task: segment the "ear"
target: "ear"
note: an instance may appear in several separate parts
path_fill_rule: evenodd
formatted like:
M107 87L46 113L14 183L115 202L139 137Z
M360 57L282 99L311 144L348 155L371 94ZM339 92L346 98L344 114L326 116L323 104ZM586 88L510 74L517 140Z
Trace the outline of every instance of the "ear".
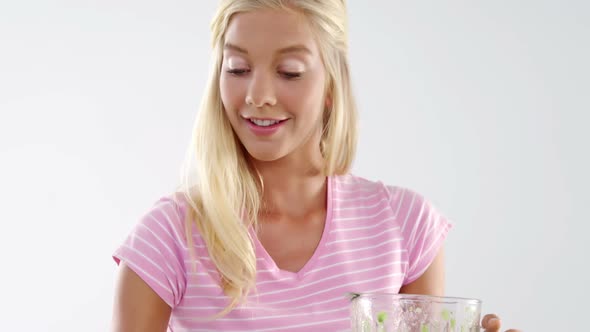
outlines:
M331 109L332 107L332 97L329 93L325 98L325 109Z

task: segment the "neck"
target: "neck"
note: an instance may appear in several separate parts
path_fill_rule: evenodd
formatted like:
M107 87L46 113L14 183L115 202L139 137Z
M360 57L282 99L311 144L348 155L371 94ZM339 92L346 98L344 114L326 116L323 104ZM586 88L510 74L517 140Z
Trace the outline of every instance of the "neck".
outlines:
M326 176L323 172L323 160L320 155L310 159L287 157L271 162L264 162L254 161L255 166L263 179L264 189L262 200L262 209L261 214L265 216L295 218L301 218L312 213L325 209L327 187Z

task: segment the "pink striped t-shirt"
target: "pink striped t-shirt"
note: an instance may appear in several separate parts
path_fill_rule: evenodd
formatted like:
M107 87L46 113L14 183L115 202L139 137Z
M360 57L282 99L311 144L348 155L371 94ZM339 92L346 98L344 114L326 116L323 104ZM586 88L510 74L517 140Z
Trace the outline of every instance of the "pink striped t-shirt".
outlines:
M350 331L347 292L399 292L401 286L410 283L423 274L438 252L451 226L422 196L407 189L389 186L351 175L328 177L327 213L323 235L312 257L298 273L280 270L254 235L254 245L257 257L257 269L256 290L251 292L246 302L223 317L215 320L204 319L224 309L228 302L217 282L219 277L199 233L193 235L197 257L197 273L193 272L188 248L184 236L184 216L187 206L186 202L168 197L160 199L142 219L113 256L116 262L125 261L172 309L168 330L174 332L221 331Z

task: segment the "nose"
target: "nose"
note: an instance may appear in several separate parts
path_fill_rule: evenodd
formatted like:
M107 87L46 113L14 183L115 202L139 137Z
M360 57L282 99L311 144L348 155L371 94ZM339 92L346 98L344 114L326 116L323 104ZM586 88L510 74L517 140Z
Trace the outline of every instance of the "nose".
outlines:
M273 79L267 74L259 72L253 75L248 88L248 92L246 96L245 101L247 105L252 105L257 108L265 106L274 106L276 103L276 97L273 84Z

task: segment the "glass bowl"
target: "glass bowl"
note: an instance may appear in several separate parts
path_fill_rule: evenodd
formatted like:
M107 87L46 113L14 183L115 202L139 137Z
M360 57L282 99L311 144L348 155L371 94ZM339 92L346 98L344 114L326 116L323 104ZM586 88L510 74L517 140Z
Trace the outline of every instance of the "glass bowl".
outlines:
M441 297L421 295L377 293L350 293L350 311L352 328L352 332L471 332L480 331L481 301L476 299L449 297Z

